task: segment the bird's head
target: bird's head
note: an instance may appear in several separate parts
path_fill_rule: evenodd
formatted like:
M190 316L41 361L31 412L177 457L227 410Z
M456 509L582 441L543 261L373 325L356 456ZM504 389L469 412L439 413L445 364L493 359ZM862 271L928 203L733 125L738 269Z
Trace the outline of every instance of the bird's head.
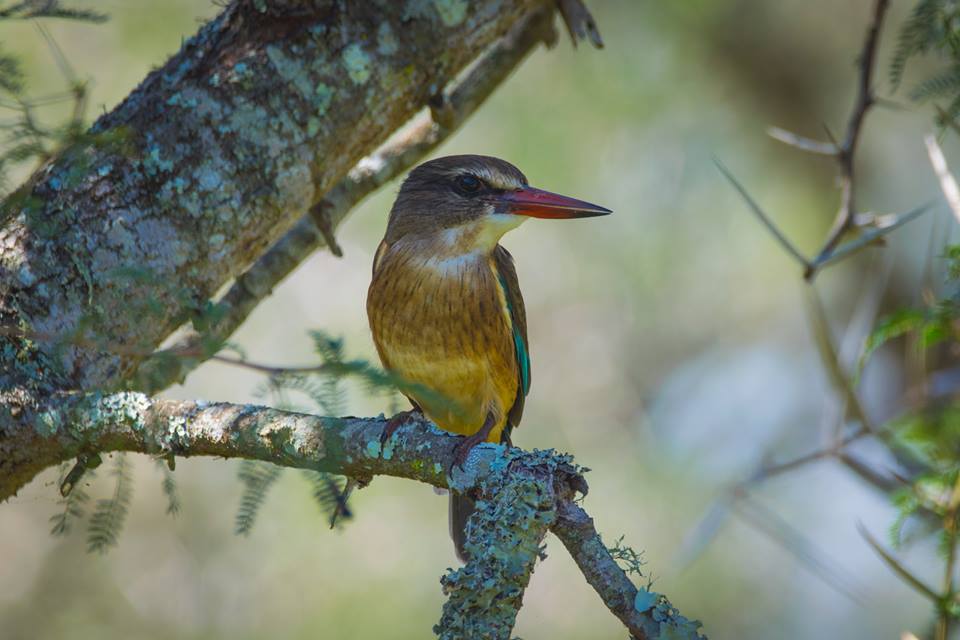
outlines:
M452 235L479 248L492 248L506 231L516 227L530 217L560 219L609 215L610 210L590 203L531 187L523 173L510 163L494 157L475 155L458 155L435 159L417 166L405 180L391 211L386 238L390 243L405 237L427 237L440 233Z

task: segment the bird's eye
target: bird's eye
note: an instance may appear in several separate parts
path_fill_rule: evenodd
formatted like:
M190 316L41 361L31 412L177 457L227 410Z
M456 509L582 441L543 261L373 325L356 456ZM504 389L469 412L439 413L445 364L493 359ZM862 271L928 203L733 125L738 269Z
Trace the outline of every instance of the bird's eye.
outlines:
M479 178L471 174L461 174L456 178L455 185L457 191L464 195L472 195L477 193L480 189L482 184Z

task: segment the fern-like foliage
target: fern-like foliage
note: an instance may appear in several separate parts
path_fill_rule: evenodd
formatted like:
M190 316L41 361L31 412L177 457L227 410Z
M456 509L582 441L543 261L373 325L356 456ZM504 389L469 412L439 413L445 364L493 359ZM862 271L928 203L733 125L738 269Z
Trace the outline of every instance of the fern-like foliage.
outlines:
M279 369L272 374L266 386L260 390L261 394L272 393L282 407L292 400L286 392L295 392L305 395L326 415L342 415L346 396L339 382L349 377L359 380L365 393L372 396L383 395L393 396L399 391L408 395L416 395L427 400L434 406L445 406L456 414L460 409L447 398L426 386L412 383L365 360L344 358L342 339L334 338L321 331L311 331L310 335L314 343L314 349L322 362L316 367Z
M176 517L181 512L181 505L178 488L170 464L166 459L157 459L155 462L163 477L161 484L162 491L167 500L166 514Z
M94 512L89 520L87 545L88 551L104 553L111 547L115 546L126 519L132 496L132 480L129 462L125 453L118 453L115 457L115 461L111 473L115 482L112 498L98 500Z
M460 409L438 393L428 388L410 383L364 360L345 358L343 341L320 331L310 331L315 351L321 362L315 366L271 369L269 380L257 391L259 396L270 396L273 405L289 410L307 410L296 401L306 399L325 415L342 415L346 406L346 392L341 383L347 377L359 379L366 393L371 395L388 394L393 402L397 397L397 391L429 399L432 405L449 407L454 413ZM312 485L315 498L333 528L338 522L351 518L348 499L355 485L339 477L311 471L307 473ZM268 487L275 477L257 465L262 463L245 463L241 470L241 478L246 485L240 511L237 517L237 533L248 533Z
M332 528L351 518L352 513L347 504L351 487L345 478L324 472L309 470L304 470L303 474L310 483L313 497Z
M84 518L86 511L86 506L89 501L89 495L78 481L71 489L58 503L62 510L50 517L51 529L51 535L58 536L66 536L72 531L74 524ZM58 486L62 486L72 466L64 463L61 467ZM95 475L95 471L91 469L85 473L86 480L91 480Z
M946 68L918 84L910 91L912 100L921 101L946 100L946 107L941 108L938 117L941 126L946 125L960 115L960 0L920 0L900 30L897 47L891 62L889 73L891 83L895 89L901 84L908 61L916 56L935 55L945 60Z
M38 97L29 96L26 91L26 82L17 56L0 48L0 115L12 114L12 119L2 118L0 126L0 196L8 194L9 171L20 165L28 166L32 162L34 167L50 159L71 143L83 139L86 124L87 84L78 78L63 51L38 19L53 18L91 22L101 22L107 19L106 15L95 11L64 6L61 0L23 0L12 2L0 1L0 20L31 20L46 43L65 82L65 89L57 94ZM60 123L45 123L42 112L46 106L71 102L70 115ZM103 143L112 143L113 134L104 137Z
M260 394L272 394L274 405L289 409L300 408L290 393L299 394L309 400L315 410L330 416L342 415L347 404L346 390L342 386L343 379L349 376L358 376L368 391L376 393L389 386L389 381L365 361L347 361L344 357L342 340L318 331L311 331L310 335L314 343L314 351L321 361L318 366L305 369L281 369L271 376L265 388L261 389Z
M289 410L315 410L331 416L343 415L347 404L346 390L342 386L343 379L349 376L359 377L368 391L375 393L394 390L394 384L389 375L365 361L345 359L343 339L332 337L321 331L311 331L310 335L314 345L314 350L320 361L319 366L293 369L278 369L256 393L260 396L270 396L272 405ZM353 516L347 501L354 485L342 477L318 471L304 470L303 475L311 485L311 493L332 528ZM237 533L247 534L252 526L269 487L279 474L280 468L263 463L245 462L241 464L240 476L245 486L236 522ZM299 403L301 399L309 400L309 407Z
M243 460L240 465L238 476L244 487L240 505L235 522L235 530L238 535L249 535L255 521L257 514L265 499L269 489L279 477L283 470L283 467L264 462Z
M960 43L957 39L956 31L958 14L960 14L960 4L953 0L920 0L915 6L913 12L901 27L895 52L891 61L889 74L891 83L896 88L902 80L906 65L910 58L936 51L945 46L953 53L960 51Z
M901 415L883 425L884 441L905 462L903 468L911 471L901 479L902 484L890 494L897 514L888 531L890 543L894 548L901 548L909 541L935 537L947 567L952 566L954 553L960 542L960 404L954 391L935 391L936 385L953 384L944 373L955 367L953 355L960 349L960 245L946 247L941 257L945 265L946 287L940 299L923 298L924 306L900 309L880 321L865 342L860 367L882 346L894 340L906 338L905 345L921 354L929 373L924 372L923 389ZM960 617L960 610L949 614L955 619Z

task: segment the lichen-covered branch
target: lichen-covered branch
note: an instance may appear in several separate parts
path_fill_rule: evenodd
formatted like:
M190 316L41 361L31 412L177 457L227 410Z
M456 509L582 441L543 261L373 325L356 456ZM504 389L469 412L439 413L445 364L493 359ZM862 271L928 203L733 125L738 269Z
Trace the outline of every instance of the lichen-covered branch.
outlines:
M613 558L594 527L593 520L581 507L570 501L558 503L557 521L551 528L570 553L588 582L596 591L606 605L623 623L637 640L661 638L700 638L700 623L688 619L681 615L665 596L646 589L638 589L625 574Z
M545 6L519 20L509 33L495 44L452 90L434 95L432 111L421 113L403 136L389 142L362 160L278 241L246 271L240 275L218 302L220 315L215 323L204 332L192 330L173 347L158 353L140 364L134 386L144 391L155 392L183 379L190 371L206 359L241 325L256 306L298 265L318 248L326 245L337 253L338 249L329 246L332 234L353 208L368 195L418 162L459 128L540 42L553 43L556 37L553 25L553 8Z
M252 263L359 162L424 107L468 65L523 17L542 9L546 0L510 0L367 3L312 2L292 17L280 9L288 4L252 0L232 3L139 86L121 105L98 120L88 137L45 166L4 204L0 218L0 325L19 327L25 334L0 336L0 404L23 414L43 395L69 389L113 389L123 385L138 362L111 346L150 353L176 327L202 314L206 303L220 287ZM33 339L25 336L53 336L57 339ZM0 425L12 416L3 410Z
M699 638L698 623L687 621L662 595L639 592L605 548L589 516L573 502L577 493L586 493L586 484L571 457L548 451L528 451L491 444L478 445L462 469L453 466L457 437L439 430L424 420L404 425L382 443L386 418L320 417L257 406L156 399L134 391L111 394L68 394L58 397L35 413L32 424L15 434L17 447L0 462L20 473L0 476L0 500L5 499L42 469L76 457L126 450L158 456L210 456L261 460L285 466L325 471L367 482L378 474L400 477L472 494L479 509L468 525L467 551L471 561L441 578L448 599L435 632L442 638L509 638L546 531L552 530L561 540L606 605L638 640L669 638Z
M468 523L465 549L470 560L464 567L449 572L441 580L445 594L449 596L440 621L433 629L442 640L458 640L464 638L509 638L534 566L541 553L541 543L548 529L556 520L558 501L572 499L576 487L586 488L570 458L546 452L528 452L499 446L496 455L472 461L464 474L454 473L450 488L474 495L477 510Z

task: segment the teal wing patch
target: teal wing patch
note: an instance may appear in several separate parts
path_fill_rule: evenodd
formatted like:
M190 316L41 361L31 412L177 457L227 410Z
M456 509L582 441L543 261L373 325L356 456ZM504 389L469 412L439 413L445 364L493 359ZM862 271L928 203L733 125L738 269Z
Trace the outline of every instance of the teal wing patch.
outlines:
M514 318L513 325L513 336L518 365L520 370L522 390L524 395L529 394L530 384L530 364L529 355L524 336L522 334ZM513 306L509 297L507 297L507 306L512 319L516 316ZM499 280L506 291L507 286L506 282L501 275Z
M531 361L528 346L527 330L525 309L512 257L507 250L498 245L493 254L499 281L504 291L509 313L512 323L512 332L520 377L516 399L508 414L509 422L512 427L518 426L523 412L525 397L529 392L532 378L531 373Z

